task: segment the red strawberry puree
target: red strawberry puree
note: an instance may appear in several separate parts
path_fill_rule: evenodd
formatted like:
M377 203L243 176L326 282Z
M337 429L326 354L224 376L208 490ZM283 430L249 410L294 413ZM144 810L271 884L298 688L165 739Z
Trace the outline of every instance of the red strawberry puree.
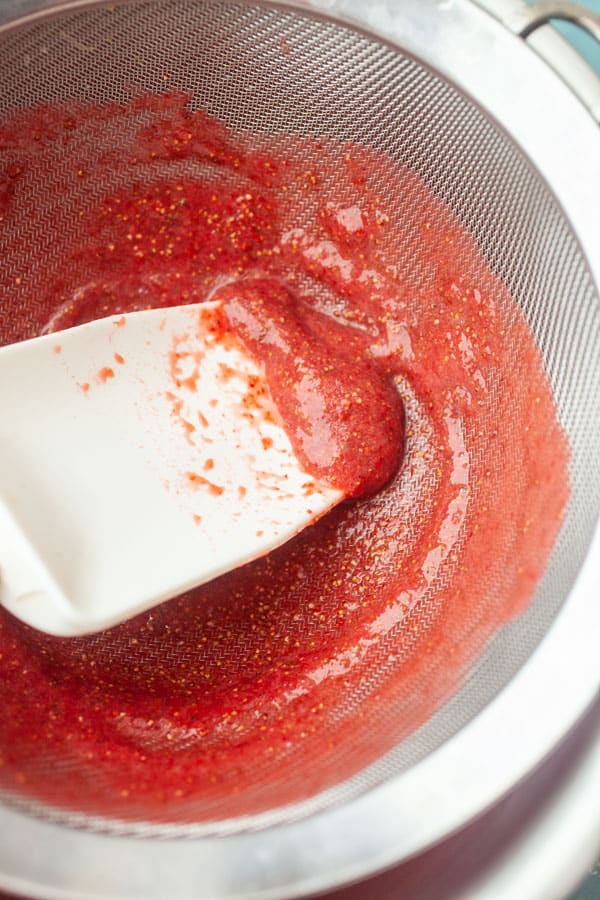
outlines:
M492 274L462 225L413 173L375 151L332 141L233 134L201 112L189 113L184 96L143 97L125 107L63 106L18 113L0 129L0 233L4 260L0 277L3 309L29 311L2 324L4 340L16 340L109 314L216 298L223 300L229 325L263 364L296 450L312 472L340 486L353 498L271 555L103 634L74 639L46 637L0 611L0 786L26 796L95 815L161 821L208 821L298 801L355 773L422 723L455 691L492 634L526 607L557 535L568 495L568 451L540 356L526 323L502 283ZM17 212L53 235L41 266L18 269L23 230L13 226ZM33 202L28 180L36 171L46 172L47 195L41 206Z

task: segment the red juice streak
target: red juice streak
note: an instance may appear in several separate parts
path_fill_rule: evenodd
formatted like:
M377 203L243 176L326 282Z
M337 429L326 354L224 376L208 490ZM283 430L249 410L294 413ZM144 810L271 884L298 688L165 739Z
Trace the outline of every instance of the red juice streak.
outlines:
M115 374L113 369L109 367L102 367L97 374L96 379L101 383L106 383L110 379L114 378Z
M37 633L0 609L0 786L53 803L98 815L186 822L239 815L302 799L357 772L417 727L457 689L494 631L526 608L556 538L568 496L567 443L556 418L552 395L534 339L504 285L490 272L471 237L414 174L379 153L330 141L231 134L222 124L186 109L187 97L143 97L124 107L67 106L20 113L0 128L0 289L3 295L2 341L146 307L203 301L220 292L234 303L244 285L255 322L269 324L251 285L268 284L266 303L281 312L283 334L290 332L318 371L329 347L347 382L346 360L370 370L360 388L385 399L393 377L406 413L402 465L388 484L371 497L343 505L274 553L101 635L64 640ZM25 263L19 219L29 232L53 235L43 267ZM295 352L265 360L278 370L281 392L294 391ZM319 386L335 405L349 395ZM36 188L41 177L49 188L44 199ZM373 450L383 438L377 433L367 440Z
M373 493L389 481L397 471L401 460L403 437L403 406L393 380L367 356L368 342L362 334L314 311L278 283L264 279L237 282L219 290L213 298L223 301L227 319L250 353L263 364L271 393L281 415L296 455L311 474L328 482L351 497Z
M206 487L211 494L218 496L222 495L224 491L223 487L218 485L195 472L188 472L186 475L187 481L193 486L199 488Z

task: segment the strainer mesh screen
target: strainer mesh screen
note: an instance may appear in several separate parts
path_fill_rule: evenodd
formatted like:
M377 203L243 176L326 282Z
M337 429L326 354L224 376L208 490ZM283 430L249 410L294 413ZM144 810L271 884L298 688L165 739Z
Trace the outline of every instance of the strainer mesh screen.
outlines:
M416 174L468 229L492 271L502 280L523 311L543 355L571 452L571 499L554 552L530 607L495 635L480 656L476 645L447 683L463 685L448 699L437 682L417 681L412 689L430 697L432 709L446 701L424 725L411 718L410 697L386 689L393 666L402 666L402 654L394 655L396 632L387 637L360 682L340 683L338 700L299 746L282 745L250 767L240 739L240 764L199 797L166 797L154 813L121 787L112 810L87 801L84 789L66 811L56 799L45 804L31 797L24 769L52 780L66 773L112 795L111 769L93 754L103 752L101 718L96 718L88 758L69 754L69 745L40 732L35 759L10 761L9 748L0 746L0 779L11 802L23 801L44 814L75 823L98 825L100 812L105 826L151 833L220 833L289 819L346 799L415 763L467 723L501 689L537 646L567 595L584 556L598 512L600 483L597 451L600 435L600 321L597 297L576 240L548 188L507 135L450 84L407 56L348 28L301 13L254 4L162 0L88 9L62 15L0 36L0 110L4 116L23 108L69 100L118 105L150 92L183 91L191 96L191 109L203 109L237 131L268 135L271 146L291 135L363 145L394 158ZM35 336L48 320L49 307L42 288L53 279L79 235L81 214L132 180L128 169L93 165L112 149L127 146L127 129L139 129L148 115L141 104L137 116L94 121L78 131L85 179L72 179L60 144L52 144L22 176L18 222L0 232L0 343ZM169 612L158 610L140 645L131 629L79 642L48 641L5 616L2 621L17 647L27 646L46 667L49 695L22 702L52 704L52 684L81 680L91 664L113 675L111 717L116 715L139 671L155 671L148 693L168 689L165 672L197 665L195 650L182 634L169 632ZM157 749L186 775L194 757L184 757L196 738L172 717L147 728L138 752L138 767L155 779L151 758ZM145 165L144 178L214 177L210 167L179 160ZM250 631L211 649L234 672L232 657L254 647ZM402 231L395 257L400 276L410 280L413 258L402 251ZM0 171L18 162L18 148L0 145ZM511 410L499 410L499 420L510 429ZM212 736L208 755L219 755L218 737ZM501 572L487 594L503 590ZM473 611L473 622L486 617L484 608ZM334 641L336 622L326 623ZM381 182L380 191L399 189ZM411 206L398 194L400 208ZM307 616L306 641L312 636Z

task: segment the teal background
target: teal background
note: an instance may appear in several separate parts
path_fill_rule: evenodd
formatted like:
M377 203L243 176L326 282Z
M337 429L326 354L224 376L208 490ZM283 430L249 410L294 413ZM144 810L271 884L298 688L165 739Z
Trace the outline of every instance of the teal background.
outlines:
M599 900L600 896L600 864L598 864L592 872L586 879L578 891L573 895L572 900Z

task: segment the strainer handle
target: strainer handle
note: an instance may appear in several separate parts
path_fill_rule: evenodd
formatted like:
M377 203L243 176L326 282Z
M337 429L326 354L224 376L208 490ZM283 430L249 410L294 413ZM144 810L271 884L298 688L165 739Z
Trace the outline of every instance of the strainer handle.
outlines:
M523 14L524 21L519 31L521 37L526 38L541 26L547 24L554 19L568 21L579 26L590 34L600 42L600 15L582 6L578 3L567 0L544 0L529 7Z
M529 6L522 0L506 0L509 12L505 11L498 16L506 26L517 35L531 43L533 47L568 85L590 112L593 118L600 124L600 78L590 63L554 29L548 27L552 20L568 21L578 26L600 42L600 15L576 2L569 0L542 0ZM491 0L477 1L489 11L494 11Z

